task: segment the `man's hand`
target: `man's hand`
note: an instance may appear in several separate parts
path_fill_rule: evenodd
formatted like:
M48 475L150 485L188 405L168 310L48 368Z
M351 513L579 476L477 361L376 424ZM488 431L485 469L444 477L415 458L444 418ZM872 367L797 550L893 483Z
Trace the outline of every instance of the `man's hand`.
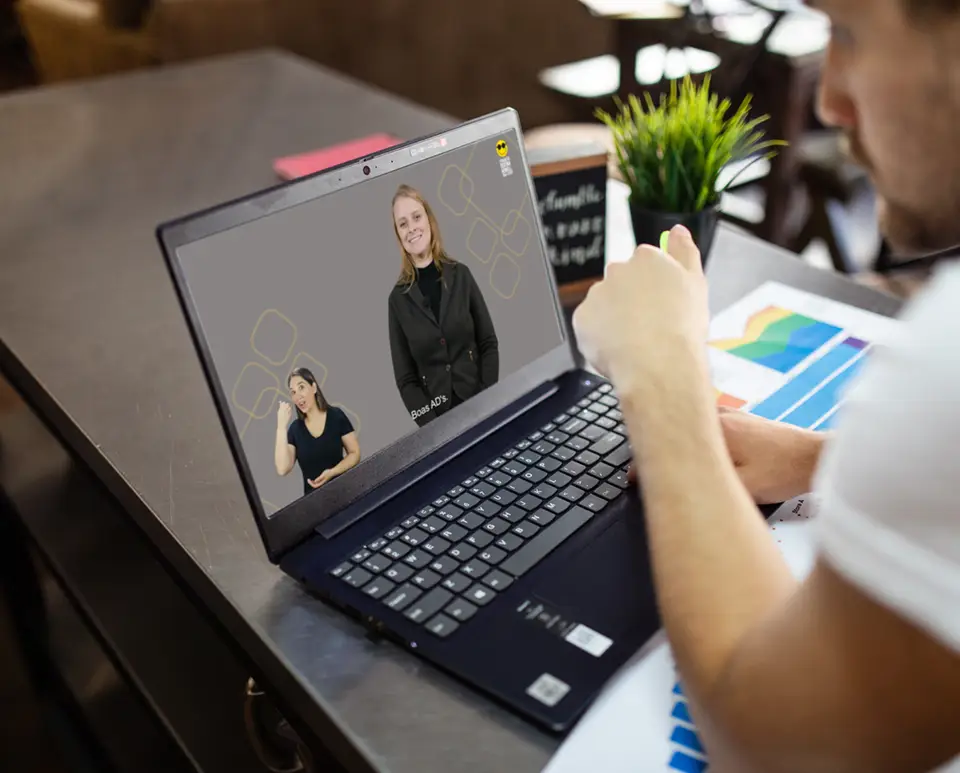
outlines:
M812 490L812 480L825 440L824 434L721 408L720 420L729 452L740 477L750 494L758 504L779 503Z
M337 476L335 476L330 469L325 469L320 475L313 479L308 479L308 484L315 489L319 488L327 482Z
M277 416L278 426L282 428L286 428L292 420L293 414L293 406L289 403L284 401L280 401L278 408Z
M706 285L699 252L688 230L680 225L670 230L669 255L650 245L639 246L629 262L609 265L604 280L594 285L574 314L573 322L580 348L588 362L614 382L620 393L646 382L657 382L661 385L675 375L684 377L690 369L685 367L676 375L678 366L687 364L692 356L698 363L705 362L704 346L709 322Z

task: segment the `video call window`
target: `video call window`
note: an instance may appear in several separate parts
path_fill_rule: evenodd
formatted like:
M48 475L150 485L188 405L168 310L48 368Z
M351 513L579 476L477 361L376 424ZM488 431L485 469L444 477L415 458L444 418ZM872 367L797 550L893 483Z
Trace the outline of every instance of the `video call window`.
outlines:
M519 141L512 131L389 172L181 247L177 253L257 489L267 515L318 489L408 433L435 420L560 344L562 340L547 264L536 232L537 213L524 175L514 173L509 152Z

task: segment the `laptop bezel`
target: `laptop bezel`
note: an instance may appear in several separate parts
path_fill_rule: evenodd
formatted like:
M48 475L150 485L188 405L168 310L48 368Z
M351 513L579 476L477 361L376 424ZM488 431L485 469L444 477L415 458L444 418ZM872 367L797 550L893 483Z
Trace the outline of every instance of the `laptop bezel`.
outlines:
M420 460L437 451L480 422L518 400L538 386L576 367L575 361L539 216L533 224L550 285L561 341L553 349L450 412L367 457L355 469L306 496L297 498L268 517L264 508L210 350L205 339L200 316L192 298L178 254L181 247L220 232L240 226L282 210L312 202L343 189L366 182L506 132L514 132L518 143L509 153L520 161L513 172L523 176L535 208L536 193L523 146L521 126L515 109L507 108L433 134L405 142L386 150L159 225L156 234L182 308L232 454L270 561L278 563L284 554L313 533L318 526Z

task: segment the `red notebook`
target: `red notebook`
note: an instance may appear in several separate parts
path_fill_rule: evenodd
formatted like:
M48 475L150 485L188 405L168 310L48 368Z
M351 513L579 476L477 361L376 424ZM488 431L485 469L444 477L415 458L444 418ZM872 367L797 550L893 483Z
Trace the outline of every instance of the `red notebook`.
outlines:
M275 172L284 180L290 180L314 173L376 152L401 143L400 139L385 133L379 133L318 150L282 158L275 160L273 167Z

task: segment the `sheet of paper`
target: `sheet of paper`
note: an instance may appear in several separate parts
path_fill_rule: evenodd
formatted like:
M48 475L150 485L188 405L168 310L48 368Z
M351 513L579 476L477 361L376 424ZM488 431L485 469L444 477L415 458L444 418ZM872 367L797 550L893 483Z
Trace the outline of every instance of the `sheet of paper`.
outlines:
M713 318L709 338L709 357L719 404L821 431L834 425L847 385L869 356L872 348L896 335L897 321L772 282L765 284ZM634 773L641 771L700 773L708 769L708 761L689 715L670 652L661 635L651 651L637 656L614 677L547 766L546 773L581 773L586 770L601 770L605 773ZM769 519L770 534L798 579L810 572L815 559L813 521L818 507L815 497L808 495L785 504Z

